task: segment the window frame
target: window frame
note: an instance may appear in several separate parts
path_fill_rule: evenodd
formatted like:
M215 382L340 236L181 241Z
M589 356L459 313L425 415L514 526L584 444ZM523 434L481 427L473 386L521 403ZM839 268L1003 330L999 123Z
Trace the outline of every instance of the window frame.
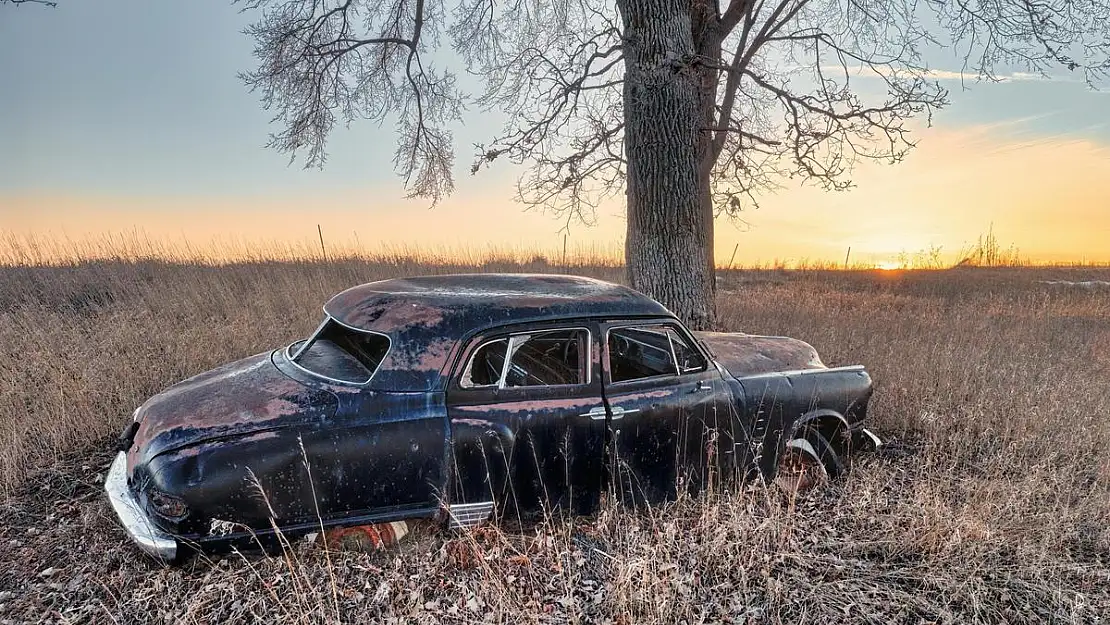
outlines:
M633 321L617 321L609 322L604 331L605 339L602 363L604 382L607 386L630 385L646 381L661 381L669 378L680 379L684 376L704 373L710 369L709 365L711 361L703 351L699 343L686 329L682 324L672 319L648 319ZM683 339L691 349L701 356L703 363L701 367L688 371L683 371L678 362L673 343L673 337L668 333L668 345L674 372L614 381L612 377L611 353L609 343L610 335L613 330L619 330L627 328L641 328L647 326L661 326L669 329Z
M575 324L570 326L547 327L488 335L480 339L469 353L464 366L452 379L452 386L463 391L477 391L484 390L509 391L532 389L551 389L585 387L592 383L592 360L590 356L592 348L592 332L589 327ZM581 382L574 384L533 385L523 386L505 386L506 380L512 360L514 338L521 336L532 337L548 333L570 331L585 332L585 345L579 347L580 359L584 359L585 367L579 370L584 374ZM497 383L473 386L464 386L462 382L466 373L472 370L474 358L484 346L506 339L505 360Z
M282 350L287 361L299 370L316 379L332 383L359 388L365 388L371 383L393 348L392 337L385 333L358 328L342 322L325 311L325 318L316 329L308 338L290 343ZM334 322L338 325L357 333L380 336L385 338L387 342L387 347L381 359L365 381L357 382L330 377L311 370L298 363L296 359L309 347L315 342L330 322ZM300 343L295 353L291 353L292 347Z
M702 361L701 366L690 370L683 370L677 359L677 353L674 349L673 340L671 337L671 346L672 356L674 357L679 376L689 374L702 373L709 370L710 359L702 350L697 339L691 335L687 336L675 329L676 326L672 325L671 331L683 339L689 349L701 357Z
M506 358L511 344L511 337L507 335L493 337L482 341L472 350L464 367L456 378L455 383L458 388L468 390L476 390L498 388L500 384L505 376L505 367L508 361L502 364L501 371L497 382L491 384L469 385L464 385L463 381L472 370L476 356L488 345L502 341L506 342L505 352Z

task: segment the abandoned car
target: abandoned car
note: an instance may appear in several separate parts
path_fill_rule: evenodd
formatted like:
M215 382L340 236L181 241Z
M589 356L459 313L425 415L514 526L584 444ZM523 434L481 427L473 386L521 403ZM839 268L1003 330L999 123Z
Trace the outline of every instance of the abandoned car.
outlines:
M105 483L110 502L130 537L145 551L164 560L251 542L255 537L418 518L436 519L453 526L471 526L495 514L515 514L555 507L588 514L606 493L622 502L655 502L731 480L759 476L803 486L837 474L852 447L877 445L879 440L862 427L873 385L863 366L826 368L810 345L790 338L689 331L664 306L629 288L578 276L484 274L393 279L358 286L337 294L324 307L324 320L308 338L195 376L154 396L136 410Z

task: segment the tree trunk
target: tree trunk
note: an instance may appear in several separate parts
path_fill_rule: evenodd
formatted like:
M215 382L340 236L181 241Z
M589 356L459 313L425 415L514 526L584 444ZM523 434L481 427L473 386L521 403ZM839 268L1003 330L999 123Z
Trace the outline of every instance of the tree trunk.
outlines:
M693 329L710 329L715 322L714 282L712 251L712 208L709 202L708 176L704 164L705 71L697 66L692 3L688 0L619 0L624 29L624 147L627 160L627 220L626 259L631 286L660 301Z
M718 155L713 148L714 128L717 124L717 93L721 73L711 65L721 65L722 40L715 3L695 2L693 11L694 19L693 28L695 49L700 62L695 65L700 77L699 104L700 112L700 130L698 138L698 198L703 214L702 226L705 239L705 253L709 283L708 299L711 303L712 324L716 322L715 300L716 296L715 233L715 213L712 194L712 174Z

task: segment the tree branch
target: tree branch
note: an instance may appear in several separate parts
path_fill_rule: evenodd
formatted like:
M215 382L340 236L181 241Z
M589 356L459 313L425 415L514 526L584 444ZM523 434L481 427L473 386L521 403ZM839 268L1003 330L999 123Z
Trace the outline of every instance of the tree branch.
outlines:
M325 163L327 137L338 121L395 119L399 139L393 163L411 195L438 200L453 189L451 127L468 103L498 112L508 120L502 131L477 148L472 172L501 159L531 167L518 181L518 197L529 205L588 222L599 201L624 189L624 52L634 45L615 6L584 0L455 0L449 22L442 0L239 0L245 8L260 9L259 20L246 30L256 41L257 70L242 75L280 125L269 144L314 167ZM698 148L716 202L729 215L793 177L831 188L848 188L853 164L860 159L900 160L913 145L907 123L917 115L930 122L933 111L945 104L947 94L922 59L925 45L958 46L965 65L990 80L998 68L1015 66L1046 75L1056 67L1082 72L1092 86L1110 73L1109 0L730 0L722 13L721 0L691 5L688 35L694 54L673 64L676 72L696 74L701 110L694 121L705 130ZM425 55L440 45L439 33L448 32L454 57L485 84L484 92L463 98L450 71L436 71Z

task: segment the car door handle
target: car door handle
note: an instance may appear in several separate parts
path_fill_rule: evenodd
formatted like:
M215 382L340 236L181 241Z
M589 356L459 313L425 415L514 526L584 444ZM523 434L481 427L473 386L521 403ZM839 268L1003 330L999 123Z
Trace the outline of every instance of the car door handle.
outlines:
M578 416L589 417L594 420L606 420L606 411L604 406L597 406L592 408L586 413L582 413Z
M712 390L712 386L704 381L698 381L695 385L695 387L689 392L693 393L702 392L707 392Z
M631 409L627 409L619 406L612 408L612 414L614 420L619 419L628 414L636 413L641 410L637 408Z
M578 416L589 417L594 420L604 420L607 416L604 406L598 406L585 413L582 413ZM619 406L612 408L613 419L619 419L628 414L640 412L639 408L627 409Z

